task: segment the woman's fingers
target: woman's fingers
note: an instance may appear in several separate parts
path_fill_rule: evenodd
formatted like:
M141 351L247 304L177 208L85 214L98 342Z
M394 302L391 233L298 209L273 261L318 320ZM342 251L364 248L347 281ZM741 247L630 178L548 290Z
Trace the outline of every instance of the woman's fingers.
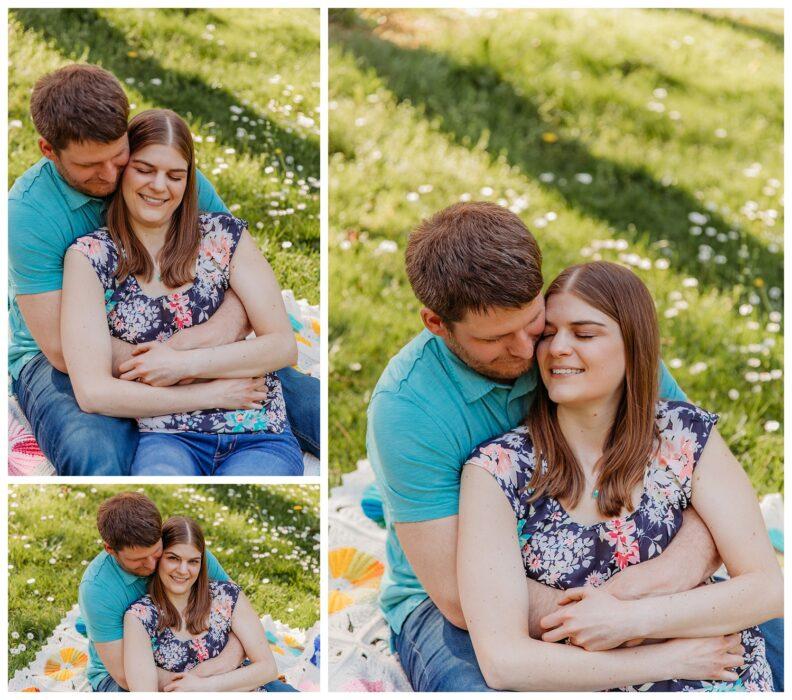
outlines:
M141 369L137 367L124 372L118 377L124 380L131 381L135 380L139 377L143 376L143 373Z

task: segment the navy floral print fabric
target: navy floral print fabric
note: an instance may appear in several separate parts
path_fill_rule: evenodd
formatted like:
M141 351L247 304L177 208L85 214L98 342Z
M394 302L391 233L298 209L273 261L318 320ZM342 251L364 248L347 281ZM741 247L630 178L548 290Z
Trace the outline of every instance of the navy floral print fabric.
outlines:
M208 630L195 638L187 640L178 639L170 627L158 632L159 610L148 594L131 605L127 611L139 619L150 638L155 662L158 667L176 673L188 671L202 662L215 657L226 647L231 630L233 612L239 596L240 587L228 581L211 581L209 585L211 600Z
M207 321L221 305L229 285L231 261L241 236L247 227L246 222L225 213L205 213L200 216L201 242L196 262L195 277L189 288L153 298L145 294L133 274L119 282L115 275L119 257L119 252L107 229L103 228L77 239L72 247L87 257L105 290L105 309L111 335L132 344L167 340L178 331ZM213 409L138 419L139 430L151 432L178 432L189 431L209 433L263 432L282 433L286 424L286 411L280 381L273 372L264 376L268 396L260 410L231 410Z
M718 417L686 402L661 402L657 406L657 425L661 440L656 455L647 466L640 503L631 514L588 526L576 523L556 498L545 497L529 502L532 492L528 485L537 466L532 442L526 427L522 426L479 446L467 462L479 466L491 474L504 492L515 514L517 530L526 576L560 590L587 585L598 586L625 568L660 555L682 525L682 513L691 501L693 471ZM773 691L772 677L765 653L765 641L757 627L742 631L746 663L737 682L671 680L630 687L624 690L678 691L701 690L728 691ZM549 469L544 461L540 468Z

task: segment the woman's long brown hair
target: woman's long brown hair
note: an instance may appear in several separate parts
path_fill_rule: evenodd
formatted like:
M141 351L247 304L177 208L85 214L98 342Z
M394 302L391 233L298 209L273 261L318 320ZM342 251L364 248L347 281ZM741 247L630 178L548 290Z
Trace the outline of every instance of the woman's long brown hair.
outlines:
M192 281L200 242L194 150L192 135L188 126L175 112L165 109L153 109L142 112L134 117L129 124L128 131L130 155L151 144L167 145L176 149L188 163L185 191L182 201L173 214L164 244L159 254L160 279L170 288L175 288ZM146 281L151 279L154 267L150 255L134 232L130 223L129 213L120 186L111 200L107 214L107 228L120 253L115 276L121 282L131 273Z
M208 630L211 602L206 557L205 540L201 529L197 522L188 517L176 516L168 519L163 525L162 532L163 556L169 547L176 544L191 544L201 552L201 565L200 572L191 589L188 603L184 612L184 623L188 631L194 636ZM170 627L180 629L182 625L182 617L171 602L159 576L156 572L149 582L149 595L159 611L158 632Z
M607 262L592 262L566 268L548 287L546 299L557 293L570 293L615 320L620 328L624 344L626 371L616 415L603 447L603 454L595 466L598 510L608 517L617 517L624 509L633 510L631 491L642 481L648 461L652 455L659 437L655 417L658 388L659 353L659 331L654 302L647 288L635 274L623 266ZM527 488L534 489L530 501L543 495L566 500L574 507L582 497L585 481L584 474L561 430L557 419L556 406L550 399L542 383L527 419L538 465Z

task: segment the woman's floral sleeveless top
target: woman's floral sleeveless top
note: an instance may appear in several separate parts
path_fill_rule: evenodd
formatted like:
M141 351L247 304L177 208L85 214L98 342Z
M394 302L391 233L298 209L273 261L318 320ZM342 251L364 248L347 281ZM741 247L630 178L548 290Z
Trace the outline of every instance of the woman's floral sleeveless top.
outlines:
M245 221L222 212L200 214L201 241L197 258L193 283L188 289L153 298L144 293L134 275L129 275L121 283L114 277L120 254L107 229L103 228L77 239L72 246L87 257L105 290L105 309L111 335L132 344L167 340L178 331L207 321L221 305L229 285L231 261L241 236L247 226ZM268 396L260 410L234 410L212 409L138 419L139 430L151 432L178 432L191 431L209 433L265 432L281 433L285 428L286 412L280 381L273 372L264 376Z
M526 427L521 426L476 448L468 461L489 472L504 492L515 514L517 530L526 576L552 587L564 589L588 585L599 586L626 567L659 556L672 540L682 523L682 512L690 503L692 492L692 474L718 417L686 402L662 402L658 403L656 417L660 438L659 450L646 469L640 502L632 514L587 526L576 523L556 499L545 496L529 502L532 492L528 485L537 466L533 443ZM652 683L625 689L661 691L714 690L718 691L773 690L772 675L766 658L765 641L757 626L741 632L746 662L736 682L672 680ZM551 469L543 460L541 469Z

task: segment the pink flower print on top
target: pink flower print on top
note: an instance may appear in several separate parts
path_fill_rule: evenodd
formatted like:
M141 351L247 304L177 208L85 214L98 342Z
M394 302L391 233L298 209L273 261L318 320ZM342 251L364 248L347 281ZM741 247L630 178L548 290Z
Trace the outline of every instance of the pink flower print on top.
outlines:
M604 526L606 529L603 536L615 549L614 555L616 564L620 570L626 568L629 564L640 563L640 554L639 545L632 536L635 531L636 527L635 523L631 520L620 518L609 520Z
M503 477L507 476L513 469L513 465L511 451L496 443L492 443L481 449L478 456L470 461L485 469L494 476Z
M691 478L695 462L696 448L698 444L695 435L687 428L680 428L676 431L663 434L658 451L657 461L662 467L670 468L682 484Z
M174 320L176 325L179 330L192 326L192 314L190 306L190 298L184 293L180 292L176 292L167 296L167 307L174 315Z
M210 653L206 641L206 637L205 635L191 641L191 645L195 651L198 659L201 662L210 658Z

